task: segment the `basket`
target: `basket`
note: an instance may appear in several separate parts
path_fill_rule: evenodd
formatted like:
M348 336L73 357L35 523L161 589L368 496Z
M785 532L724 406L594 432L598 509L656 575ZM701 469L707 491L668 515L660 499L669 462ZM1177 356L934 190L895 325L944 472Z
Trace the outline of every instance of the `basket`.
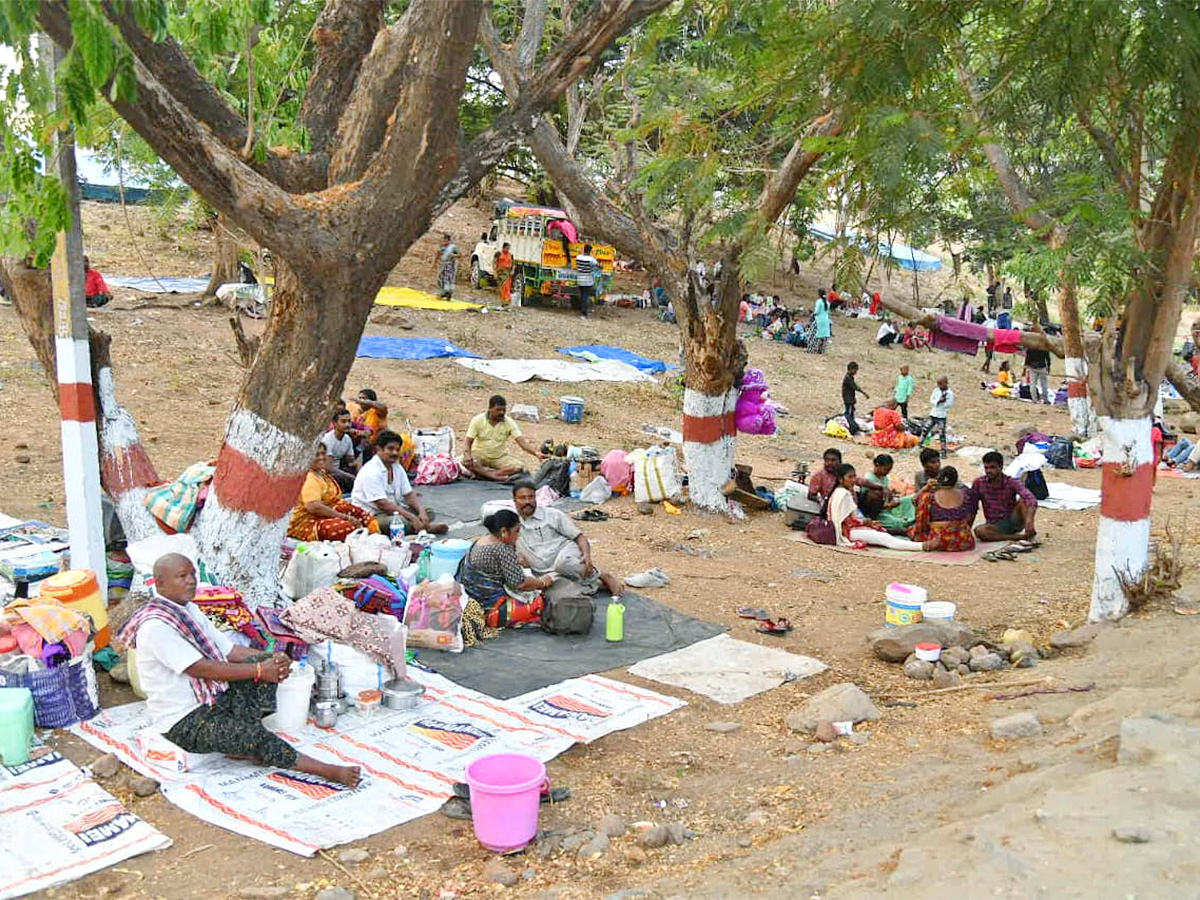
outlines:
M40 669L29 672L16 672L0 669L0 687L28 688L33 696L36 726L44 728L62 728L93 717L100 707L90 648L83 655L52 669Z

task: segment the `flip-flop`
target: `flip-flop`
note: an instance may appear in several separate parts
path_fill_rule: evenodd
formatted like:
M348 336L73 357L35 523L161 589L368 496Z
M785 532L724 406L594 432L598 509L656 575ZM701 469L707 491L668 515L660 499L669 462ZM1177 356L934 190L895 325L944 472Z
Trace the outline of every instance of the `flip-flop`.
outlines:
M453 818L471 818L469 785L459 782L452 786L454 797L447 801L442 810L443 814ZM540 803L558 803L566 801L572 797L572 790L568 787L551 787L540 792Z
M573 516L574 519L579 521L600 522L607 521L611 518L608 513L602 510L594 508L590 508L582 511Z
M758 622L756 630L760 633L778 636L783 636L790 632L793 627L788 619L784 618L774 619L763 619Z
M746 606L739 606L735 611L738 616L742 618L758 620L766 620L770 617L768 612L763 608L757 608Z
M985 560L994 562L1001 561L1011 561L1016 559L1016 553L1007 549L1000 549L985 553L983 557Z

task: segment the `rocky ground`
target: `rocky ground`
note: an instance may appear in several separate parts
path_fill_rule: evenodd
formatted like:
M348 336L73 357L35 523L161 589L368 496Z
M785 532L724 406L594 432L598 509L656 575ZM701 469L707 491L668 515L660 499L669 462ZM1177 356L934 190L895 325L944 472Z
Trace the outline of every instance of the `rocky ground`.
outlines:
M1037 518L1045 546L1014 561L945 567L850 556L791 542L778 514L756 514L741 523L698 514L639 516L627 500L609 504L619 518L587 526L599 565L623 574L661 565L673 578L653 595L685 612L727 625L735 637L817 657L830 669L729 707L651 682L638 682L689 701L678 713L569 751L549 765L553 781L573 789L571 801L542 810L543 837L522 856L497 860L475 843L468 823L431 816L308 861L213 828L180 812L118 767L105 783L129 806L171 836L176 845L57 890L54 897L435 898L498 896L550 898L923 897L948 895L1183 897L1200 893L1195 831L1200 670L1192 652L1200 619L1173 613L1195 605L1200 591L1185 583L1180 599L1157 601L1119 625L1053 645L1086 620L1097 512L1044 512ZM970 442L1011 452L1015 428L1026 421L1050 433L1069 433L1066 411L995 399L979 389L978 359L877 348L870 323L835 319L835 344L824 358L747 336L751 363L764 369L774 397L790 408L776 437L740 439L739 454L763 485L779 487L798 459L812 462L833 443L856 465L867 465L870 448L821 436L822 418L837 409L840 376L851 357L862 365L859 381L875 398L887 396L902 361L917 377L920 412L938 374L947 373L960 399L951 426ZM184 297L151 297L118 290L113 305L93 314L95 325L113 332L118 386L164 476L215 452L240 374L226 313ZM368 333L445 337L484 355L554 356L554 348L584 341L614 343L657 358L676 360L679 334L646 311L605 309L589 324L563 311L528 309L486 315L380 310ZM58 430L48 390L10 309L0 309L0 469L6 514L62 522L63 498ZM398 424L464 426L493 391L552 412L563 389L538 383L502 387L450 362L356 361L346 389L375 386ZM108 274L204 274L210 237L133 211L90 205L84 218L93 262ZM678 400L666 386L593 385L571 387L588 402L584 424L570 428L552 419L526 428L530 437L634 448L644 424L678 425ZM957 602L962 646L940 667L907 666L908 648L868 640L883 623L883 588L897 580L923 585L932 599ZM1185 564L1195 560L1195 534L1188 520L1200 482L1159 478L1154 500L1155 536L1178 536ZM392 283L430 288L432 238L426 237L393 274ZM798 626L787 638L764 637L733 612L740 605L764 606ZM465 246L482 228L487 209L460 203L436 228L453 230ZM781 277L772 290L800 304L828 276L817 267L789 290ZM81 764L98 754L74 739L57 734L52 741ZM859 709L810 709L830 689ZM1098 488L1099 474L1056 472L1053 479ZM852 735L834 735L823 724L860 717ZM912 452L901 452L896 473L909 478L917 466ZM127 689L105 683L105 703L128 701ZM908 280L880 286L910 295ZM922 297L948 286L922 283Z

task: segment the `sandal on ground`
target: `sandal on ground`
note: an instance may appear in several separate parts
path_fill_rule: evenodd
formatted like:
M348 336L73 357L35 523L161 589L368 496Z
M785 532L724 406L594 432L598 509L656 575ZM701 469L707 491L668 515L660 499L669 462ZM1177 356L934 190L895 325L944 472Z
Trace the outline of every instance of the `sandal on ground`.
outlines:
M1015 560L1016 556L1015 552L1006 548L987 552L983 557L985 560L994 562L999 561L1008 561Z
M1040 546L1040 542L1024 540L1011 543L1004 549L1017 553L1025 553L1030 552Z
M764 619L759 621L757 625L756 630L760 633L779 636L785 635L791 631L793 627L788 619L784 618L777 619Z
M757 608L746 606L738 606L735 611L738 616L742 618L758 620L765 620L770 618L769 613L763 608Z
M594 508L590 508L582 511L574 515L573 518L578 521L599 522L607 521L611 518L608 513L600 509Z
M454 797L443 806L442 812L449 817L470 819L471 815L469 787L466 783L459 782L452 786ZM551 787L540 792L540 803L559 803L570 799L573 791L567 787ZM465 816L455 814L465 811Z

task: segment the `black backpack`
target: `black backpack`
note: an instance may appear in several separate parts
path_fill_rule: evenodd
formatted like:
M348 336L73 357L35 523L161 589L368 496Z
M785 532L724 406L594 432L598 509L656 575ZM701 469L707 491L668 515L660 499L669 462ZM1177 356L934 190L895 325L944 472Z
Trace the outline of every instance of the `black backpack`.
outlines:
M1069 437L1055 436L1050 439L1050 446L1045 455L1048 463L1052 465L1057 469L1074 469L1073 442Z
M1048 486L1046 481L1040 470L1033 470L1025 474L1024 480L1026 488L1030 491L1037 500L1042 501L1048 499L1049 495Z

